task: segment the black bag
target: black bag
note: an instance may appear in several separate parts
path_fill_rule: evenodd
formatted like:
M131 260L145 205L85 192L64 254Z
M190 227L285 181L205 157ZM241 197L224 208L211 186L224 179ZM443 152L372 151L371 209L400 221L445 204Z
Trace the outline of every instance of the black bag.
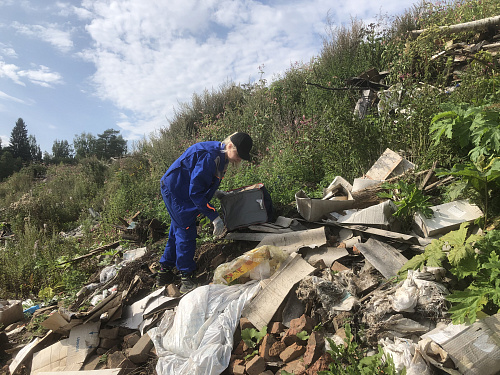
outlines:
M251 225L264 223L273 219L273 210L271 197L262 183L258 183L250 186L243 187L226 192L224 196L220 198L221 205L223 213L225 226L230 231L239 228L247 227Z

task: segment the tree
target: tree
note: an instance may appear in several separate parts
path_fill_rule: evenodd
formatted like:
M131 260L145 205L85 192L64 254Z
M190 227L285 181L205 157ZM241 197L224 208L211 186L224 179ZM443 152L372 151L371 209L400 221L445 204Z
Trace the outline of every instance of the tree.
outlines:
M75 158L80 159L89 157L96 154L96 138L90 133L86 133L84 132L79 135L75 135L75 137L73 141L73 145L75 154Z
M31 160L30 144L28 139L27 128L22 118L19 118L16 123L13 129L11 134L10 141L12 153L14 158L20 157L23 162L26 162Z
M72 158L73 150L71 146L69 144L67 140L62 140L60 141L56 139L53 144L52 149L53 158L59 161L63 159L68 159Z
M40 146L37 144L35 136L31 135L29 135L28 139L30 150L31 160L34 161L38 162L42 160L42 154Z
M11 152L4 149L3 153L0 157L0 181L4 180L15 172L19 171L22 166L22 162L20 158L14 158Z
M104 159L108 159L112 157L117 157L121 156L125 154L127 150L127 146L126 142L120 134L119 136L119 131L112 129L107 129L102 134L98 134L98 138L96 141L96 153L99 158Z

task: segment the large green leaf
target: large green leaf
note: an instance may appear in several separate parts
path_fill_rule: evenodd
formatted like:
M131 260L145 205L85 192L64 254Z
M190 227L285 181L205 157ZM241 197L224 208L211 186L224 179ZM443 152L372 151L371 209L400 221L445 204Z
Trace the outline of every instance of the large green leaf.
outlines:
M460 324L466 322L472 323L476 320L477 314L484 306L488 302L487 293L488 295L488 290L469 288L463 291L456 291L446 297L447 300L453 303L453 306L448 310L452 314L451 319L454 324Z

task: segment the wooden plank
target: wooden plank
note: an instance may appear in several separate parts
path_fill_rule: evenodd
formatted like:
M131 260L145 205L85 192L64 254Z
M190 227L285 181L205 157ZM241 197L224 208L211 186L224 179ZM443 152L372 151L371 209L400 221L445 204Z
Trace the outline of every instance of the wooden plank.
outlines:
M398 272L401 268L408 260L393 247L383 242L370 238L367 242L358 244L355 246L363 255L384 277L388 279L397 275Z

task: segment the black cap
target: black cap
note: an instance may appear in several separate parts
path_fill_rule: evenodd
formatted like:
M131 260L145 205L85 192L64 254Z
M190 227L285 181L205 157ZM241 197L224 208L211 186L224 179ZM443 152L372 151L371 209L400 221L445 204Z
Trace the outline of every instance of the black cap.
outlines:
M252 139L247 133L241 132L233 134L230 138L231 142L236 146L237 151L240 158L249 161L250 159L250 151L252 147L253 143Z

